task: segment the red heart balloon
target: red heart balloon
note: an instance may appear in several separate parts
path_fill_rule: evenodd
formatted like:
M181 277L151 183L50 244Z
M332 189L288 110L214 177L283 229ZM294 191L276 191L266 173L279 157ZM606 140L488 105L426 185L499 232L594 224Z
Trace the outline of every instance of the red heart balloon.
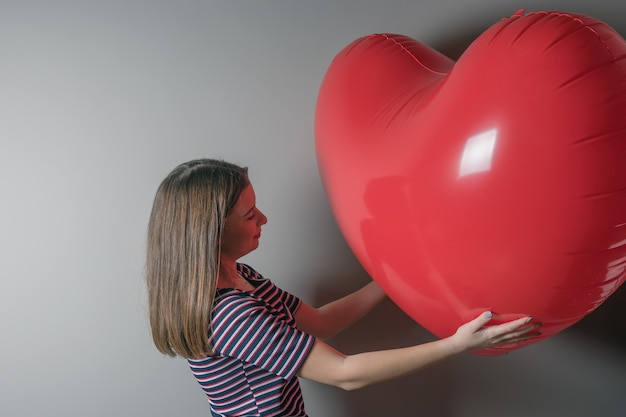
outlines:
M377 34L356 39L335 57L325 76L319 93L315 121L317 158L324 186L340 229L361 264L401 309L439 338L453 334L458 326L488 309L500 314L497 323L528 315L543 323L543 339L562 331L593 311L624 282L626 263L626 41L608 25L591 17L557 12L518 13L493 25L473 43L456 62L404 35ZM542 338L478 353L501 354L537 341Z

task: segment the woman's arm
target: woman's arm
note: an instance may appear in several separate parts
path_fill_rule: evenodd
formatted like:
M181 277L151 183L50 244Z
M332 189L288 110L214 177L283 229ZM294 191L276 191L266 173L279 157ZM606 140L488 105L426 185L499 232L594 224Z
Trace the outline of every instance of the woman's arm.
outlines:
M414 373L468 351L518 342L537 335L532 333L539 325L529 323L530 318L523 318L496 326L484 327L491 318L491 313L486 313L460 327L454 335L440 340L410 347L370 352L346 356L320 341L316 342L300 371L299 375L304 378L339 387L346 390L352 390Z
M295 313L295 318L298 328L321 339L326 339L330 338L353 324L364 316L385 298L385 294L375 282L371 282L360 289L346 296L318 308L313 307L304 302L301 305Z

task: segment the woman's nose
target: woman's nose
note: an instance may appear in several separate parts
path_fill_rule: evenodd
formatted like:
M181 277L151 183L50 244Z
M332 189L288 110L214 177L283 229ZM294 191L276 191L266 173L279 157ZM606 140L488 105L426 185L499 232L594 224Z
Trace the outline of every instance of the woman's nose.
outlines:
M268 219L267 218L264 214L264 213L259 210L259 222L261 225L266 224Z

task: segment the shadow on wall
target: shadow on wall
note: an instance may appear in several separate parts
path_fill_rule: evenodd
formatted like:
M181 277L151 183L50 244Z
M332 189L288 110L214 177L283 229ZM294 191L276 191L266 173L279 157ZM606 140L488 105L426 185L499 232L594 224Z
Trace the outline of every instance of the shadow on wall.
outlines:
M456 376L453 362L434 367L413 375L343 394L347 417L397 416L413 416L417 415L447 417L453 417L452 402ZM424 343L435 340L434 336L417 324L390 301L386 302L352 330L332 342L345 352L353 352L397 348Z
M518 9L507 7L501 7L496 10L491 10L489 14L483 12L479 15L471 16L465 19L466 26L456 26L450 36L440 38L429 44L433 48L450 58L456 61L476 38L489 28L500 20L514 14ZM622 11L618 9L616 10L573 10L561 5L557 7L552 7L548 4L541 8L527 8L525 12L544 11L559 11L586 15L604 22L608 24L623 37L626 37L626 19L621 19L621 21L616 21L616 12ZM414 38L419 41L419 38Z
M514 14L515 10L502 13L493 12L489 15L482 14L465 20L466 26L456 26L453 31L448 33L447 36L443 35L429 44L429 46L455 61L457 61L474 40L480 36L485 31L504 17ZM421 39L416 38L414 38L419 41Z
M334 390L334 394L338 397L343 405L342 417L405 416L414 416L414 407L419 404L420 415L444 417L453 416L452 412L445 409L450 405L451 390L453 390L454 364L444 364L411 376L350 392ZM366 317L331 340L329 344L347 355L370 351L398 348L432 341L436 338L415 322L391 301L387 299ZM346 294L369 281L366 273L355 258L349 252L342 255L340 280L332 277L318 277L322 283L318 288L314 298L314 305L320 305Z
M596 339L600 340L611 347L626 352L626 284L624 284L596 310L584 318L570 329L572 333L577 333L588 338Z

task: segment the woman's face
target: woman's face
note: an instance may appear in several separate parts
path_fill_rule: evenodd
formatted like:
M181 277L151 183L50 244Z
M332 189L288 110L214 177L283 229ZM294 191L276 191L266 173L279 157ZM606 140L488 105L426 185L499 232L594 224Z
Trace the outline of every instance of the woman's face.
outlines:
M261 226L267 222L267 218L256 206L256 198L254 190L251 184L248 184L242 192L239 198L226 219L223 238L221 245L221 257L226 259L235 261L241 257L249 253L258 247L261 234Z

